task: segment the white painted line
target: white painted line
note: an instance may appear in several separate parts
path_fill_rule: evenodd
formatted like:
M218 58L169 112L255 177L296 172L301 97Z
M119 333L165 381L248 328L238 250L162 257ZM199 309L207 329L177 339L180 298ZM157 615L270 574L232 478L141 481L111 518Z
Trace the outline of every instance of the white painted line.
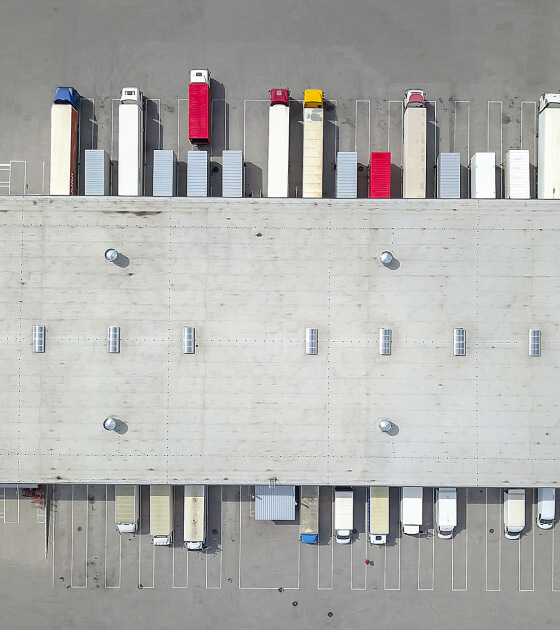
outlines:
M536 131L537 125L537 103L534 101L521 101L520 110L520 148L523 149L523 109L524 105L528 105L532 106L534 111L533 116L533 124ZM538 135L534 134L533 145L533 150L534 158L536 161L537 143L537 136Z
M220 533L221 541L218 547L220 561L219 582L219 586L208 586L208 556L206 553L206 589L212 589L216 590L222 588L222 581L223 559L223 486L220 486L221 493L220 496Z
M70 575L70 585L72 588L87 589L88 576L87 575L87 559L88 537L88 530L89 512L86 508L85 540L85 554L84 559L85 565L84 569L85 575L85 582L83 586L74 586L73 581L73 567L74 545L74 486L72 483L71 512L71 552ZM86 501L89 494L89 486L86 484Z
M120 99L117 99L113 98L111 102L112 107L111 112L111 160L112 162L114 158L113 154L114 136L114 106L115 102L120 103Z
M535 583L535 565L534 561L535 543L535 530L536 524L535 501L535 491L534 487L531 491L531 513L532 525L531 529L532 545L532 588L525 589L521 587L521 536L519 540L518 555L518 567L519 571L518 576L518 588L520 592L533 592Z
M107 488L108 486L106 484L105 499L106 514L105 521L105 539L104 548L105 556L104 560L105 572L105 588L121 588L122 568L122 536L119 532L119 573L118 586L109 586L107 583L107 568L108 546L108 533L109 529L108 520L108 515Z
M551 579L551 589L554 593L554 591L560 591L560 589L556 589L555 586L554 573L555 575L555 537L556 525L554 525L552 529L552 546Z
M485 499L486 521L486 534L485 538L486 546L485 560L486 572L486 592L496 592L501 590L501 534L503 519L502 511L503 501L503 490L500 489L500 494L499 498L500 506L500 513L498 535L499 535L498 562L498 589L489 589L488 586L488 517L488 498L487 500L488 489L485 487Z
M434 164L437 164L438 151L437 132L437 101L427 101L427 103L433 104L434 110L434 121L433 119L434 127L434 131L433 135L434 139Z
M431 587L427 588L420 588L420 560L421 538L418 534L418 556L417 591L434 591L434 582L435 560L435 537L436 535L434 530L432 530L432 572ZM432 506L434 505L435 497L435 488L432 488ZM427 529L427 533L429 536L429 529Z
M365 591L367 588L367 570L369 565L364 564L368 554L368 541L367 537L369 532L365 531L365 547L363 557L364 561L363 565L364 575L364 588L353 588L353 555L354 548L358 541L356 540L350 545L351 549L351 563L350 570L351 580L350 584L353 591ZM365 518L364 523L366 524L365 529L367 529L367 499L364 505L364 516Z
M55 583L55 552L56 530L56 510L51 507L50 514L51 514L50 521L50 525L52 533L52 543L51 547L52 561L52 586L54 589ZM56 488L53 489L52 501L54 502L55 492L56 494Z
M400 591L401 585L401 553L402 531L400 520L400 516L397 524L398 528L398 534L401 534L400 541L398 536L395 537L395 544L398 549L398 588L387 588L387 544L384 545L385 549L384 574L384 590L391 591ZM402 499L402 487L399 490L399 515L400 513L400 506Z
M42 165L42 193L40 194L44 195L45 193L45 163L43 160Z
M503 105L501 100L499 101L488 101L487 118L488 131L487 136L487 141L488 151L490 151L489 145L490 139L490 105L499 104L500 108L500 118L499 116L500 124L500 145L499 156L497 164L501 166L503 162L503 126L502 122L503 114ZM503 198L503 190L502 178L500 178L499 183L499 195L497 195L497 198Z
M394 101L388 100L388 123L387 146L387 151L390 152L390 139L391 117L391 104L399 103L401 108L401 127L403 127L404 117L404 108L402 99L398 101ZM401 169L402 167L402 149L401 151ZM402 144L402 138L401 141Z
M181 115L180 117L181 107L181 102L188 102L189 99L181 98L178 99L177 112L177 159L179 159L180 153L181 142L180 123Z
M452 591L468 591L468 521L467 523L468 515L467 511L468 503L468 488L466 488L465 511L465 527L464 531L465 535L465 588L454 588L454 544L455 536L452 537L451 542L452 546L451 565L451 569Z
M320 564L319 545L317 545L318 555L318 590L333 590L334 580L334 544L336 544L333 534L334 530L334 487L331 487L331 545L330 543L331 551L331 574L330 587L321 587L319 579L320 573Z

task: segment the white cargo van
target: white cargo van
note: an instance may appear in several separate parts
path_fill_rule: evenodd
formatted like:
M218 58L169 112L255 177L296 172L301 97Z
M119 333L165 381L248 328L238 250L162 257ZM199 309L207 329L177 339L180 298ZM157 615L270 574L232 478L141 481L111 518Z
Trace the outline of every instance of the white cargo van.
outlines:
M555 518L556 507L555 496L555 488L538 488L538 509L536 522L539 528L544 529L551 529L553 526Z
M349 487L337 487L335 490L335 538L337 543L343 544L347 544L351 542L353 526L353 490Z
M457 524L457 493L456 488L450 488L446 487L436 489L436 503L435 505L437 534L439 538L446 539L451 539L453 536L453 531Z
M525 526L525 489L511 489L504 492L504 526L505 538L512 540L518 540Z
M419 534L422 523L423 495L423 487L403 487L401 494L401 521L403 534L414 535Z

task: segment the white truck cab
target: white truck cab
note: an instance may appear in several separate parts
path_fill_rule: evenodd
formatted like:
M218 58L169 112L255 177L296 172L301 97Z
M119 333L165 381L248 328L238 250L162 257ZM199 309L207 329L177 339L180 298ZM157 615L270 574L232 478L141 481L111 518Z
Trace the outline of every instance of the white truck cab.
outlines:
M210 71L207 69L203 70L190 70L190 83L203 83L210 84Z
M560 94L554 93L545 93L540 96L539 101L539 113L541 113L546 107L551 106L556 107L560 107Z

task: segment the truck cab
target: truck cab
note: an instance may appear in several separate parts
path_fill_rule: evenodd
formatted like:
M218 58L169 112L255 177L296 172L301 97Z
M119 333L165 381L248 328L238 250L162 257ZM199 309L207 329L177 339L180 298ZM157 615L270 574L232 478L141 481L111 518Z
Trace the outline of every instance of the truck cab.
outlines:
M270 104L271 106L279 104L289 107L289 99L290 93L289 89L271 89L270 92Z
M549 106L560 107L560 94L554 93L545 93L540 96L539 101L539 113L540 113Z
M425 92L421 90L412 89L405 92L404 101L404 105L405 109L411 107L417 107L426 108L426 96Z
M81 97L77 90L72 87L58 87L56 89L54 103L57 104L69 104L77 111Z
M308 108L323 109L323 91L316 89L309 89L305 90L304 97L304 108Z
M202 70L190 70L190 83L201 83L210 84L210 72L208 69Z
M143 102L143 95L140 89L136 87L126 87L122 90L120 102L122 104L137 104L142 108Z

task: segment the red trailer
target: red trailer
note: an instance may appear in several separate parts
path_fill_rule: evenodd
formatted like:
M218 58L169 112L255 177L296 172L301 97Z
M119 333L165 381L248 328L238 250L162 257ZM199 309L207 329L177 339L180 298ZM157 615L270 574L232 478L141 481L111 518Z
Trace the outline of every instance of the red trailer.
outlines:
M369 177L369 198L390 198L391 186L391 154L388 152L372 152L371 155Z
M208 70L192 70L189 88L189 139L191 143L195 145L202 144L209 144L211 140L211 106L210 83L210 74Z

